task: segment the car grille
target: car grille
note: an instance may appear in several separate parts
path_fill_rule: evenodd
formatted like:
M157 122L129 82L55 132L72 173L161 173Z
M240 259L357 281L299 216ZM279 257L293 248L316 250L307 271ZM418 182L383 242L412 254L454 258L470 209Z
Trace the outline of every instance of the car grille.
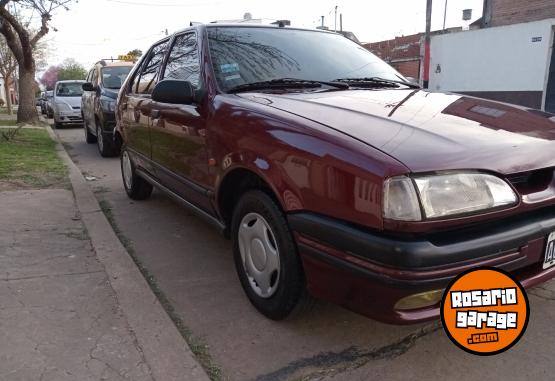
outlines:
M81 121L81 117L79 116L68 116L67 118L72 121Z
M544 189L548 187L551 183L555 175L555 168L546 168L541 170L530 171L508 175L506 177L509 182L519 191L524 191L530 189Z

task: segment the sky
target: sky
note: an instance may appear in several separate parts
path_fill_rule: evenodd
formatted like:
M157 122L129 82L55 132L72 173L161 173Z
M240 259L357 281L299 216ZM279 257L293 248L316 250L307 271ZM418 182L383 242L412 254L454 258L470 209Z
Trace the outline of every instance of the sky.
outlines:
M216 20L242 19L247 11L255 18L291 20L292 26L314 28L321 24L321 15L325 16L325 24L333 30L335 10L337 5L337 25L339 29L339 14L343 13L343 28L355 33L361 42L373 42L421 32L425 30L426 0L286 0L271 1L265 0L80 0L76 3L71 3L69 11L61 10L56 11L51 24L58 32L51 31L44 39L49 43L48 65L60 64L65 58L73 58L88 69L100 59L118 56L136 48L145 51L151 44L164 36L166 28L169 33L188 27L190 22L208 22ZM473 9L472 22L481 16L483 0L448 0L446 27L463 26L462 9ZM441 29L443 25L445 0L433 0L432 30Z

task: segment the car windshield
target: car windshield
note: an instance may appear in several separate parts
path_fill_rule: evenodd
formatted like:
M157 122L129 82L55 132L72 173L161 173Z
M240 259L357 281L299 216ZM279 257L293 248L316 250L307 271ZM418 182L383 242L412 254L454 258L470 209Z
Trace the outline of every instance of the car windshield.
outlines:
M220 88L224 91L246 84L283 78L292 78L306 80L329 81L347 78L368 78L377 77L385 79L407 81L401 74L363 47L341 35L317 31L276 28L240 27L208 27L209 48L215 74Z
M69 82L67 83L58 83L56 90L56 96L61 97L76 97L81 96L83 92L82 87L82 83L78 82Z
M102 83L104 87L111 89L120 89L127 76L131 70L133 66L115 66L113 67L105 67L101 69L102 75Z

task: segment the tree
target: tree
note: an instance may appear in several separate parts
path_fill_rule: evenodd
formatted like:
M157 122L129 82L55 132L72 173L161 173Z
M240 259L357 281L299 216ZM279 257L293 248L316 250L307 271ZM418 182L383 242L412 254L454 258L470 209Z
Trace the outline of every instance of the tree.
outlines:
M4 85L4 90L6 97L6 103L8 111L8 114L12 115L12 106L10 94L10 84L13 80L15 72L17 68L17 62L13 54L7 44L5 38L0 37L0 75L2 76Z
M0 0L0 32L4 37L18 64L19 80L19 105L17 117L17 123L38 123L38 115L35 103L35 97L34 93L35 85L36 61L33 53L40 39L46 35L50 29L49 25L51 20L53 11L59 8L67 9L67 5L74 0ZM17 15L19 10L35 12L40 16L40 27L35 33L31 27L20 21ZM7 6L11 4L11 9Z
M143 54L141 50L139 49L135 49L128 52L127 55L133 57L134 60L138 60L142 55Z
M56 82L58 81L58 75L60 68L57 66L50 66L43 74L41 78L40 77L40 82L44 87L45 85L46 90L53 90Z
M80 64L73 59L68 57L62 64L59 69L57 79L58 81L65 80L84 80L87 74L86 69Z

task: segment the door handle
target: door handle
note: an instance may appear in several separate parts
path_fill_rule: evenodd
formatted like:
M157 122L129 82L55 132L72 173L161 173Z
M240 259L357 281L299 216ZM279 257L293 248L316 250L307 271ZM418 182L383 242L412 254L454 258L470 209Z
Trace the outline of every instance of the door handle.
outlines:
M151 118L152 118L156 119L160 117L160 110L152 109L151 112Z

